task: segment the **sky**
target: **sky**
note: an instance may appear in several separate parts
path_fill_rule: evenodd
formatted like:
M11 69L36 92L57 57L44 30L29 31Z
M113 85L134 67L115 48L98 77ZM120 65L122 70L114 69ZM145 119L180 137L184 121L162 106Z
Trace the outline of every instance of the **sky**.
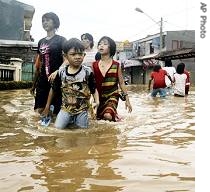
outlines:
M80 35L87 32L92 34L96 42L103 36L105 35L110 37L116 41L134 41L145 37L148 35L159 33L160 29L160 24L161 16L163 19L163 31L184 30L195 30L195 22L194 18L196 7L196 2L192 0L137 0L66 0L19 0L17 1L31 5L35 8L35 12L32 23L31 33L36 42L41 38L46 36L46 32L42 29L41 18L44 13L52 11L58 15L61 23L57 33L64 36L68 39L72 37L80 38ZM135 11L136 6L145 12L145 14ZM148 15L152 18L151 20Z

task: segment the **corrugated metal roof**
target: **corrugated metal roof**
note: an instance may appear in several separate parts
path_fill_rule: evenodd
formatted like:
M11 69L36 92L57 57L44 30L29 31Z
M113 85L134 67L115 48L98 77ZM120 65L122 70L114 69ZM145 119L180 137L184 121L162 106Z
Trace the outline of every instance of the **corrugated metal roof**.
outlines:
M194 47L192 48L184 48L175 50L165 51L162 52L158 54L155 58L157 60L165 60L165 58L168 58L172 60L180 59L191 58L195 57L195 49Z
M123 61L123 67L125 68L135 66L140 66L143 64L141 62L137 60L133 60L131 59L132 60L127 60Z
M154 54L144 55L146 56L136 57L135 59L141 60L152 59L156 57L159 53L152 53Z

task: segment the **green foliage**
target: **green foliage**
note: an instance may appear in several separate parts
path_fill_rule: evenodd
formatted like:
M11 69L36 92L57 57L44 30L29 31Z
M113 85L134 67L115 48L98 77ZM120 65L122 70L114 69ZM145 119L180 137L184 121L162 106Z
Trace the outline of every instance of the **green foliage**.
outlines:
M24 89L31 88L32 86L32 81L0 81L0 90L5 90L20 89Z

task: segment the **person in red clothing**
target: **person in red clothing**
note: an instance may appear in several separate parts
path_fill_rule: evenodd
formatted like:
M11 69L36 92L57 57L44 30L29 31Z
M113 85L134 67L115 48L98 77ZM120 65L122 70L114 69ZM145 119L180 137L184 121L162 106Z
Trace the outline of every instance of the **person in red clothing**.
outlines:
M166 89L165 76L169 76L168 77L171 82L173 82L169 74L164 70L163 70L159 64L156 64L153 69L153 72L151 72L150 77L148 89L150 92L150 89L152 81L153 81L153 88L151 94L152 97L156 97L159 92L160 97L165 97L166 95Z
M185 87L185 95L188 95L190 84L190 72L185 69L184 72L185 75L186 73L187 77Z

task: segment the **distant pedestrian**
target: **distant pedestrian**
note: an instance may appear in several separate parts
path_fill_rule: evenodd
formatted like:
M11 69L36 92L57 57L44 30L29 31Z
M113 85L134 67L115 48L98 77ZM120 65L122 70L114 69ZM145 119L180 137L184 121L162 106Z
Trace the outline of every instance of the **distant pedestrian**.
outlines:
M172 80L174 79L174 75L176 72L176 71L175 67L172 66L172 62L171 59L166 58L165 61L165 67L163 67L163 71L164 69L170 76ZM166 90L167 94L171 94L169 95L173 94L173 86L169 78L167 77L169 76L165 76Z
M161 65L157 64L156 64L153 69L153 72L151 72L150 77L148 88L149 92L150 90L152 81L153 82L153 86L152 86L153 88L151 94L152 97L156 97L159 92L160 97L165 97L166 95L166 89L165 76L169 76L168 77L172 84L172 82L173 82L170 76L166 71L161 68Z
M176 70L176 74L174 76L174 96L184 97L185 95L185 88L187 76L184 72L185 68L185 64L183 63L179 63L177 66Z

